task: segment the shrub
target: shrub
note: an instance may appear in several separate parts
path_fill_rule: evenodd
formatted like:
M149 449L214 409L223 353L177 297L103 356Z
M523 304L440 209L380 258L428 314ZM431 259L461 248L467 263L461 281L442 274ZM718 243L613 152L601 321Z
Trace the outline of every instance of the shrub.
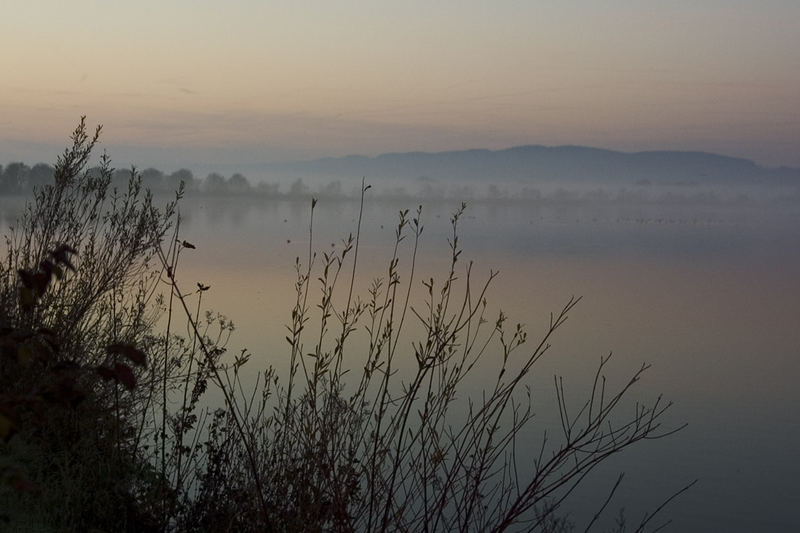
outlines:
M188 500L185 528L292 531L500 531L519 529L548 531L569 530L569 523L559 516L564 501L598 463L638 442L671 434L660 427L663 414L671 406L659 397L651 407L638 406L633 414L619 420L618 406L648 367L644 364L614 393L602 373L608 359L602 359L591 390L575 412L568 408L562 379L555 387L562 427L561 441L545 441L537 455L517 454L517 439L533 417L526 379L579 299L572 298L551 319L547 332L525 353L528 335L519 323L511 328L502 312L493 322L486 317L486 291L495 274L476 289L470 263L464 267L460 286L457 282L460 255L457 226L465 206L453 214L449 270L443 281L421 280L426 294L422 306L413 305L417 247L422 233L421 208L412 216L401 211L386 279L375 279L365 301L353 294L358 265L359 226L338 251L317 256L313 250L313 213L316 201L312 200L312 220L306 264L297 263L296 300L286 338L290 349L288 380L279 380L271 367L259 376L257 391L242 390L239 377L244 359L220 370L215 380L225 393L227 411L216 414L206 462L199 465L197 498ZM458 399L462 385L481 359L500 360L491 386L478 401ZM412 240L406 285L401 284L400 263L401 244L410 234ZM415 371L404 377L400 370L404 345L412 347ZM315 307L308 300L314 283L321 296ZM353 334L361 328L369 335L361 347ZM644 530L654 516L648 513L635 530ZM526 460L527 477L517 466ZM183 294L172 277L175 296ZM410 320L417 321L417 331L409 330ZM185 303L186 317L194 322Z
M87 527L115 528L134 515L136 495L146 463L141 461L132 422L143 415L145 388L133 390L137 379L146 379L146 370L130 363L144 364L144 353L134 346L151 347L155 315L153 296L158 278L152 256L174 217L174 202L161 211L155 208L150 194L142 190L135 171L123 192L110 187L110 161L104 154L99 169L87 170L88 159L99 138L100 127L90 136L83 119L71 136L72 144L57 160L53 182L37 188L23 215L6 238L6 258L0 266L0 323L4 348L1 362L2 410L17 434L2 446L6 478L24 480L23 487L30 489L13 504L65 531ZM157 353L150 353L151 362L160 360Z

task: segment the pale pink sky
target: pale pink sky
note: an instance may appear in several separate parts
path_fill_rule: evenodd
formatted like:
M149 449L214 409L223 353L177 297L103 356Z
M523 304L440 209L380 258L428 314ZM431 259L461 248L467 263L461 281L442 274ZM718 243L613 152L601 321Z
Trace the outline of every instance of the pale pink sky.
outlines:
M229 165L357 153L370 155L389 151L500 148L524 144L581 144L630 151L656 149L703 150L750 158L767 165L800 165L800 2L780 0L606 1L370 2L149 1L128 2L3 0L0 4L0 164L13 159L52 160L82 113L105 126L104 144L118 164L157 165L167 170L183 166Z

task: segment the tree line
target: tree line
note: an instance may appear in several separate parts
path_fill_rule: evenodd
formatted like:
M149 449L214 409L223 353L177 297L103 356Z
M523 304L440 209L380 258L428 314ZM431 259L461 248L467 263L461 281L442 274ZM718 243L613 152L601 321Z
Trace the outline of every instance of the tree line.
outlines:
M280 191L279 183L253 183L241 173L235 173L227 177L214 171L203 178L196 177L192 171L184 168L168 173L152 167L142 170L128 169L114 169L111 175L111 186L121 190L128 185L133 170L140 178L143 187L157 193L175 193L182 181L185 192L221 195L257 194L271 196L306 197L311 195L311 191L301 178L296 179L289 187L287 191ZM4 167L0 164L0 194L24 194L53 183L55 168L47 163L37 163L31 167L22 162L11 162ZM341 186L337 183L326 187L329 196L341 195ZM98 166L88 170L89 174L99 175L101 170Z

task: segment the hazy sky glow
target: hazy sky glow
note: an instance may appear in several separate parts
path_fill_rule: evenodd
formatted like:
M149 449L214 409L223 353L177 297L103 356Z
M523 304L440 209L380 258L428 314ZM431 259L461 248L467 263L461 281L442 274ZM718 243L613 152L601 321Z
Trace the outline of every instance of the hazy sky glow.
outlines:
M159 1L141 0L136 2L0 0L0 164L12 159L51 160L82 113L105 126L104 144L118 164L158 165L164 168L257 162L388 151L500 148L523 144L582 144L630 151L654 149L703 150L750 158L767 165L800 165L800 3L795 0L556 1L364 2Z

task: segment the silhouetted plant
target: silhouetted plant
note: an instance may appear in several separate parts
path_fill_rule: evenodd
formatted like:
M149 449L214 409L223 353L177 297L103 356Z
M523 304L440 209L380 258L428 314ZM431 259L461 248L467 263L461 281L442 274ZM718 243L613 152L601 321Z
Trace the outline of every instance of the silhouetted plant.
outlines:
M609 359L602 359L591 390L576 412L568 408L562 379L555 380L562 432L559 442L545 436L538 454L520 458L516 442L533 417L526 379L579 299L572 298L552 318L542 338L525 354L520 353L529 340L521 324L510 328L502 313L491 323L486 317L486 291L495 274L475 290L471 263L465 267L460 281L457 268L460 255L457 226L465 206L453 214L449 269L443 281L422 280L426 295L423 306L412 305L417 248L422 231L421 208L412 216L401 211L386 279L375 279L364 302L354 294L361 224L336 253L322 253L317 279L320 295L315 318L309 298L318 258L313 249L313 212L317 200L312 200L312 220L306 264L297 263L296 302L288 327L289 373L284 386L271 368L259 375L260 390L243 391L238 378L243 359L228 367L219 366L214 380L225 392L226 412L216 412L203 472L198 475L198 498L187 503L192 526L285 531L504 531L522 527L527 530L558 531L571 529L559 513L565 500L597 464L641 440L659 438L674 432L661 429L661 420L668 407L659 397L651 408L638 404L634 413L616 422L621 402L648 367L644 365L612 393L602 372ZM478 401L457 399L469 372L485 357L500 361L493 383ZM399 252L409 230L412 238L407 281L401 283ZM413 372L402 376L402 357L413 357ZM361 348L352 336L360 328L369 335ZM210 484L238 497L229 503ZM653 518L648 514L634 530L643 531ZM223 438L217 429L225 422L230 432ZM414 316L418 330L411 331L407 321ZM184 302L185 317L196 323ZM183 300L174 278L174 295ZM519 461L526 461L526 473L520 472Z
M613 392L602 374L608 359L602 358L591 389L576 410L569 408L561 379L554 382L561 427L561 438L544 437L537 454L519 454L517 444L533 417L528 378L579 299L570 298L531 347L524 327L510 326L503 312L491 320L487 315L487 290L496 273L476 286L470 263L462 267L457 227L465 205L453 214L448 267L443 278L418 280L416 257L423 230L422 211L401 211L385 277L374 280L363 300L356 292L361 225L338 248L317 256L313 243L315 199L311 200L308 258L296 261L295 303L287 326L288 372L283 380L274 368L253 372L255 385L243 386L251 354L227 355L226 347L234 326L223 316L202 310L204 283L186 291L179 282L181 258L196 246L180 238L176 200L159 211L133 168L123 191L105 154L98 168L86 169L100 130L88 135L83 118L55 168L54 183L40 188L7 239L7 259L0 268L0 318L2 333L0 432L3 461L24 464L25 478L7 470L12 487L27 479L36 492L8 497L41 524L61 530L198 531L568 531L574 527L563 516L563 502L596 466L634 443L671 434L660 426L668 406L659 397L650 408L638 404L632 414L619 415L620 405L648 366L643 366ZM59 368L73 372L68 406L33 426L9 416L7 395L34 390ZM468 377L487 361L498 361L486 391L478 399L463 396ZM44 367L20 365L39 349L48 351ZM213 406L207 396L210 386L221 392L223 405ZM617 483L586 528L591 528L616 491ZM642 532L653 520L647 514L633 530ZM368 187L362 184L360 214ZM622 516L616 530L629 530ZM24 439L10 432L25 427ZM186 336L175 334L185 321Z
M116 528L128 520L141 521L136 496L145 479L141 473L148 468L134 440L132 420L145 415L141 398L148 393L135 385L147 376L145 351L150 344L155 317L153 296L158 276L151 259L174 214L174 202L159 212L133 172L124 192L110 188L110 160L103 155L99 169L87 169L88 159L98 139L100 128L89 134L83 119L72 135L72 145L57 160L53 182L38 189L6 239L6 257L0 268L0 324L4 330L0 380L5 411L19 432L3 446L3 457L20 466L20 473L32 489L14 504L59 529ZM160 361L158 352L148 358ZM47 407L55 402L60 408Z

